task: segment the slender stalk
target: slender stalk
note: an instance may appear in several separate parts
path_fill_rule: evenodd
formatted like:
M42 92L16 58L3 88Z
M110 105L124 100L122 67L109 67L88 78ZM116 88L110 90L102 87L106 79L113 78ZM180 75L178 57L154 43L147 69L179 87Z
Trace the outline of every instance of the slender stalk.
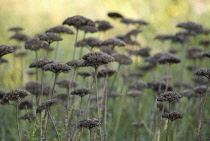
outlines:
M38 53L36 49L35 54L35 61L38 60ZM38 81L38 68L36 68L36 81Z
M117 70L118 74L117 72L114 76L114 79L112 80L111 87L109 91L111 92L113 88L115 82L117 78L119 71L121 67L121 64L119 64Z
M100 112L99 101L98 97L99 99L98 85L97 79L98 67L95 67L95 72L94 76L95 78L96 92L96 100L97 104L98 116L99 121L100 119ZM99 125L100 135L100 141L102 141L102 136L101 125Z
M166 78L166 84L165 93L168 89L168 78ZM168 77L170 73L170 62L168 65Z
M170 128L170 120L168 118L167 130L166 137L166 141L169 141ZM172 122L172 121L171 120L171 122Z
M105 106L104 113L104 141L108 140L107 139L106 129L107 121L107 101L108 101L106 88L107 86L108 75L107 74L105 79L104 86L104 91L103 89L104 97L104 108Z
M92 129L89 130L90 134L90 141L94 141L94 137L92 135Z
M80 112L79 117L82 118L81 112L82 102L82 98L84 97L81 97L80 104Z
M41 92L38 99L38 105L42 103L43 92L43 88L44 78L44 70L42 70L41 84Z
M74 45L73 55L73 59L75 59L75 56L76 46L78 35L78 31L80 30L76 29L76 35Z
M206 101L207 94L210 80L208 77L207 87L206 85L206 91L202 98L201 99L200 108L199 113L198 117L199 115L198 122L198 127L197 136L197 140L200 141L201 140L200 135L201 130L202 126L202 123L203 113Z
M43 141L43 136L42 123L42 113L40 113L40 141Z
M58 75L59 74L55 74L55 76L52 89L50 97L51 100L52 98L54 93L55 85Z
M80 60L82 58L83 48L85 47L81 47L80 49L80 53L79 58ZM84 40L86 36L86 32L85 31L83 38Z
M17 123L18 137L18 141L21 141L20 129L20 125L18 117L18 111L19 111L18 107L18 103L17 101L15 106L16 108L16 117Z
M51 114L50 115L50 111L51 110L47 109L47 113L48 113L52 122L57 135L59 141L60 141L60 139L56 126Z
M55 61L57 58L59 46L59 42L58 40L56 47L54 58Z
M67 99L66 108L67 112L66 110L66 115L64 120L65 134L66 135L64 135L67 140L69 139L67 139L68 129L68 124L70 116L69 118L70 101L71 92L72 84L74 83L70 83L69 86L68 91L68 95ZM71 77L73 82L74 80L76 70L76 67L73 71L73 73L70 73L70 79Z
M46 114L45 121L45 138L44 138L46 141L47 137L47 132L48 122L49 116L48 112L44 113Z
M24 77L23 70L24 66L23 68L23 57L21 55L20 59L21 69L21 79L20 77L21 83L21 89L23 86L23 81Z

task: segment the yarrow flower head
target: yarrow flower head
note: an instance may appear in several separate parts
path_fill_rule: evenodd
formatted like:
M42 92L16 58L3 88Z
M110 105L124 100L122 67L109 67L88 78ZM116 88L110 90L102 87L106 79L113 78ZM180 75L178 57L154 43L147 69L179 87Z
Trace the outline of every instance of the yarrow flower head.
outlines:
M77 127L80 128L85 127L83 128L88 128L90 131L92 128L99 127L100 126L100 122L99 119L93 118L91 119L87 119L83 120L78 123L77 122Z

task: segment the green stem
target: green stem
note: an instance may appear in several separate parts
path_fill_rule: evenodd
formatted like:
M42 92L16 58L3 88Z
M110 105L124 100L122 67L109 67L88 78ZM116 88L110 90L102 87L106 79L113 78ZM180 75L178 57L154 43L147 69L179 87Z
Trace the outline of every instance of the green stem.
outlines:
M75 59L75 56L76 46L78 35L78 29L76 29L76 35L74 45L73 55L73 59Z
M18 109L19 111L18 107L18 103L17 101L15 108L16 106L16 117L17 123L18 137L18 141L21 141L20 128L20 126L18 116Z

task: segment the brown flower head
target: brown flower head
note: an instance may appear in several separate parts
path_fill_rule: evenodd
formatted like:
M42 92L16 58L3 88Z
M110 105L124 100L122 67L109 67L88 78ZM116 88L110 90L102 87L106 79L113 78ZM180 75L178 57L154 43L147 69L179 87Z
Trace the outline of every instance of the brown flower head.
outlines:
M30 81L26 83L25 89L32 94L37 95L40 93L41 85L41 83L36 81Z
M62 25L58 25L60 26L56 26L52 28L47 29L45 32L45 33L49 33L49 32L53 33L62 34L74 34L74 32L70 29Z
M115 53L111 55L114 59L114 60L120 64L121 65L131 65L133 61L129 56L123 54Z
M144 90L142 89L147 88L147 83L144 82L140 80L135 81L137 82L131 84L130 86L129 84L129 88L139 90Z
M41 41L45 41L49 43L50 44L55 41L59 41L63 40L58 34L52 33L45 33L38 35L38 36Z
M25 51L20 51L22 52L15 53L14 56L17 57L23 57L27 55L27 52Z
M17 89L12 91L11 91L5 94L3 97L2 101L19 101L23 99L27 96L31 94L27 91L22 89Z
M143 57L149 57L150 56L150 52L151 48L150 47L146 47L138 50L133 51L132 54Z
M31 113L28 113L23 116L21 116L17 119L24 120L28 120L29 122L34 121L36 117L34 117L36 116Z
M173 43L178 43L182 44L190 41L190 38L187 36L182 35L178 34L174 35L172 39L171 39Z
M192 81L197 84L202 85L206 85L208 81L204 76L194 76L193 78L192 76Z
M139 29L134 29L125 34L128 36L136 36L143 31Z
M91 66L96 68L97 67L101 65L107 64L114 61L114 58L111 56L105 53L101 52L91 52L83 56L83 58L85 61L83 62L83 66Z
M56 62L57 63L50 63L42 67L42 70L46 71L50 71L56 74L58 74L62 72L66 72L71 70L71 67L64 63L60 63Z
M53 99L55 99L59 101L64 101L62 102L66 101L67 97L68 99L68 94L59 94L55 96L53 96Z
M204 52L203 55L205 57L206 57L210 58L210 51L206 51L208 52Z
M108 17L115 19L119 19L124 17L119 13L115 12L114 12L109 12L108 15Z
M199 59L203 58L203 53L201 48L195 46L193 47L192 47L188 49L187 50L187 56L185 56L189 59L198 59L199 57Z
M203 47L208 47L210 44L210 40L201 40L199 43L199 44L205 46Z
M70 85L71 88L74 88L78 86L77 82L73 80L66 79L62 79L64 80L61 80L55 83L61 88L65 88L68 89Z
M66 63L66 64L70 66L71 67L75 68L75 69L79 67L81 67L83 62L79 60L72 60Z
M179 93L183 96L181 97L187 97L188 99L194 97L195 95L195 94L194 90L188 89L186 90L185 90Z
M90 131L92 128L99 127L100 126L100 122L99 119L93 118L91 119L86 119L81 121L77 123L77 127L80 128L85 127L83 128L88 128Z
M137 127L140 127L144 125L144 122L133 122L129 125L139 128Z
M108 39L103 41L102 44L102 45L106 46L110 46L114 47L117 46L122 47L120 46L124 46L127 44L125 42L119 39L115 38L110 38Z
M8 60L4 59L5 58L0 58L0 64L7 63L8 63Z
M112 92L107 94L107 95L109 98L112 97L117 98L115 97L120 97L122 95L116 92L112 91Z
M15 52L14 51L13 47L5 45L0 45L0 58L5 55L11 53Z
M29 38L25 43L25 49L30 49L28 50L36 51L42 48L46 48L50 46L46 43L47 42L42 41L37 37L33 38Z
M177 23L177 27L187 29L185 30L194 31L201 31L203 29L202 25L194 22L189 21L187 22L182 22L178 24Z
M165 53L162 57L161 56L159 60L158 60L160 64L164 64L168 63L171 64L180 63L181 61L181 59L174 55L170 53Z
M117 52L113 49L107 46L101 46L100 49L100 51L106 53L110 55L114 53L115 53Z
M145 62L149 62L150 64L154 65L158 64L158 60L167 53L165 52L162 52L158 53L152 56L146 58L145 61Z
M135 24L135 20L134 19L122 18L121 21L122 23L127 24Z
M191 85L188 84L183 82L176 82L174 85L174 87L179 88L190 88L188 89L192 88Z
M90 72L85 71L83 72L78 72L77 75L79 75L83 77L83 78L87 77L92 76L92 73Z
M75 15L77 16L70 17L66 19L63 23L63 25L66 24L70 26L72 25L73 26L77 29L82 26L95 26L94 20L93 22L92 20L79 15Z
M156 67L156 65L154 64L148 64L146 65L137 67L138 70L142 72L146 72L144 73L148 72Z
M166 118L172 121L176 120L177 119L183 118L183 115L177 112L173 111L167 111L169 112L164 112L161 116L162 118Z
M154 80L148 83L148 87L154 91L160 91L158 90L162 91L165 90L167 85L165 81L160 81ZM168 85L168 91L172 91L173 89L171 85L169 83Z
M40 68L41 68L48 64L53 63L55 62L46 58L42 58L44 59L40 59L30 64L29 68L35 68L33 67Z
M97 38L89 37L90 38L86 38L82 40L77 42L76 45L77 47L81 47L88 46L94 48L92 47L97 47L101 46L102 42L102 41Z
M25 41L29 39L29 38L26 34L20 33L16 33L16 34L10 37L10 39L13 39L19 41Z
M21 101L18 106L18 107L20 110L27 109L32 109L33 106L31 102L27 100L23 100L25 101Z
M147 21L139 19L140 20L136 20L133 22L139 26L144 25L149 25L149 23Z
M101 21L97 20L97 21L94 22L97 24L98 31L106 31L114 27L107 21Z
M131 36L125 35L120 35L115 38L119 39L123 41L128 45L133 45L140 46L140 43L132 39Z
M72 95L77 95L81 97L82 98L84 96L92 93L90 89L86 88L80 88L78 89L77 89L71 92Z
M99 78L106 77L106 76L110 77L116 73L116 70L109 68L104 68L100 70L97 72L97 77Z
M200 68L202 69L198 69L195 74L199 76L204 76L208 79L210 79L210 68Z
M133 91L129 91L127 94L127 95L135 98L136 97L141 97L142 93L143 92L135 90Z
M57 100L53 99L49 100L48 100L44 102L40 105L37 107L36 112L36 113L40 113L44 110L49 110L49 108L53 105L57 103Z
M161 93L157 99L157 101L163 102L164 101L169 101L170 102L177 101L182 97L181 94L178 93L174 91L166 91L168 92Z
M169 40L173 39L174 35L170 34L159 34L161 35L157 35L154 39L161 40L162 41Z
M21 27L12 27L7 30L11 31L15 31L13 32L17 33L23 30L23 28Z
M200 85L202 86L196 86L194 89L195 95L197 96L201 96L205 94L205 93L210 91L210 88L206 89L208 88L204 85Z
M88 33L94 33L98 31L98 28L93 26L89 26L85 25L86 26L81 26L77 29L84 31L86 33L90 32Z

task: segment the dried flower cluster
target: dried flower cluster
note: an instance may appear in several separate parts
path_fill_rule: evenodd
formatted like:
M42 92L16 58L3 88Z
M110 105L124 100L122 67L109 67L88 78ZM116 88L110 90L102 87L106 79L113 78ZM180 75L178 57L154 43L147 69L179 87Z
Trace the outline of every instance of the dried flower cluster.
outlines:
M172 121L182 118L183 118L183 115L177 112L173 111L167 111L169 112L164 112L161 117L164 118L166 118Z
M92 93L90 89L86 88L80 88L78 89L77 89L71 92L72 95L77 95L81 97L82 98L84 96Z
M38 107L37 106L36 113L40 113L44 110L49 110L49 109L52 105L56 104L57 100L53 99L49 100L48 100L44 102L40 105Z
M41 68L45 71L50 71L56 74L58 74L62 72L66 72L71 70L71 67L64 63L59 63L55 62L57 63L51 63L44 66Z
M78 123L77 122L77 127L80 128L85 127L83 128L88 128L90 131L92 128L99 127L100 126L100 122L99 119L93 118L91 119L87 119L83 120Z
M168 92L161 93L157 99L157 101L164 102L162 101L167 101L171 102L179 100L182 96L180 96L182 95L174 91L166 91Z

